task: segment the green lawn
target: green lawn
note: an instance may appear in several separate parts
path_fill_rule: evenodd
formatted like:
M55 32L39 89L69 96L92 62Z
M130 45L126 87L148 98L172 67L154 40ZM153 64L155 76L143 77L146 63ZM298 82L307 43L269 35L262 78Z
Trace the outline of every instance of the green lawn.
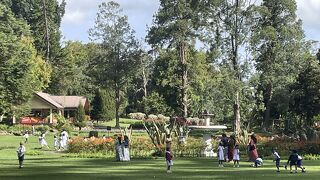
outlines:
M241 162L241 168L233 168L231 164L226 164L226 168L218 168L216 159L202 158L174 158L173 174L167 174L165 170L165 162L163 158L151 160L151 159L144 160L134 159L130 162L114 162L113 159L79 159L62 157L64 153L57 153L51 150L40 150L44 155L31 156L27 154L24 168L18 169L15 151L19 142L23 138L14 136L0 136L0 180L21 179L43 180L58 179L64 180L75 179L105 179L110 180L115 179L119 180L124 179L136 180L165 179L222 179L229 180L233 179L237 180L246 179L258 180L271 179L291 179L319 179L320 165L320 161L303 161L307 169L307 173L289 174L289 171L282 170L280 173L276 173L274 165L272 161L266 161L264 167L260 168L255 168L249 167L249 162ZM37 143L37 137L31 137L30 141L26 146L29 151L39 147ZM52 146L52 136L48 136L47 139Z

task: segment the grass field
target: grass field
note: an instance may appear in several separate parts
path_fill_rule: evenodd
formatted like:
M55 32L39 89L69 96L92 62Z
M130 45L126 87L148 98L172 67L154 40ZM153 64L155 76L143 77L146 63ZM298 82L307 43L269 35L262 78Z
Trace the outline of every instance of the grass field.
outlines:
M165 179L202 179L249 180L247 179L257 180L274 179L272 180L283 179L285 180L300 179L304 180L309 179L319 179L320 166L320 161L303 161L307 169L307 173L291 174L283 169L280 173L276 173L274 165L272 161L265 161L264 167L258 168L249 167L249 162L240 162L240 168L233 168L232 164L226 164L224 168L218 168L216 159L204 158L174 158L173 173L167 174L165 170L165 162L163 158L155 159L134 159L130 162L114 162L113 159L79 159L63 157L63 153L58 153L51 150L38 150L39 146L37 142L37 137L31 136L30 141L26 146L28 151L40 151L42 155L31 156L26 154L25 167L21 169L18 168L18 162L16 158L16 149L22 138L15 136L0 136L0 180L20 179L23 180L47 180L56 179L60 180L85 179L102 179L111 180L115 179L119 180L124 179L136 180ZM49 144L53 144L52 136L48 135L47 140Z

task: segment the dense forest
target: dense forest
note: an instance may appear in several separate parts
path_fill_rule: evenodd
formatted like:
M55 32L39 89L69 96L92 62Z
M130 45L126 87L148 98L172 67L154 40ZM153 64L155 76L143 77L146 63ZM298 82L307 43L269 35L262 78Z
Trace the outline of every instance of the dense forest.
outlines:
M148 32L144 42L139 42L119 4L115 2L102 3L99 7L94 25L89 31L90 43L75 41L62 42L60 26L65 10L66 2L55 0L1 0L0 8L0 116L4 117L21 116L29 113L28 102L34 92L42 91L58 95L79 95L89 97L92 105L91 119L104 121L116 118L119 126L119 118L133 112L142 112L148 114L162 114L167 116L198 117L206 110L213 114L215 121L232 126L238 131L243 128L261 127L266 130L273 128L274 124L280 126L285 132L294 131L303 127L308 128L313 127L315 122L320 121L320 50L312 48L314 41L306 41L302 27L302 22L296 14L297 8L295 0L262 0L260 4L247 0L232 0L228 1L212 0L160 0L160 6L154 17L153 24L145 30ZM142 48L148 43L148 49Z

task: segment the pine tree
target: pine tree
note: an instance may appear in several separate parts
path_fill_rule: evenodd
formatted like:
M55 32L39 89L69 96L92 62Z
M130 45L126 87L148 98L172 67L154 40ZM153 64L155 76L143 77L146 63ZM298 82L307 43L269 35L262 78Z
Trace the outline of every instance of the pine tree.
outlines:
M103 87L110 87L114 90L116 123L116 127L119 127L119 115L120 107L122 102L121 97L121 92L125 91L126 86L136 74L141 62L140 60L142 52L139 47L139 44L135 38L134 33L129 24L127 16L123 15L119 4L112 1L107 3L102 3L99 7L99 11L96 19L94 28L89 30L90 38L97 41L99 44L99 53L93 68L96 70L96 77Z
M112 92L113 91L109 89L107 90L103 90L101 89L96 91L96 94L92 102L93 109L91 114L93 119L97 121L109 121L115 118L115 112L114 97Z
M75 121L76 121L75 124L78 128L79 126L79 132L81 129L82 128L86 126L85 117L86 119L85 114L84 108L82 104L79 104L79 105L76 112Z

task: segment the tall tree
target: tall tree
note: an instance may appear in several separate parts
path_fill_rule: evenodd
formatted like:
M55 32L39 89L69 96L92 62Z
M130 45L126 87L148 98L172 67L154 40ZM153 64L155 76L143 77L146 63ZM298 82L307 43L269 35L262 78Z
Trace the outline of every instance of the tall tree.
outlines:
M42 58L38 56L35 47L34 49L32 38L30 38L30 32L26 23L23 21L16 19L10 9L0 3L0 15L1 19L0 26L0 113L1 115L5 113L17 115L23 106L24 107L35 91L41 90L48 85L50 74L50 69L47 63L44 62Z
M121 104L120 93L130 81L135 73L137 68L139 68L141 53L138 43L134 36L134 31L129 27L127 16L123 15L119 4L112 1L107 3L102 3L99 7L99 11L96 19L94 28L90 29L90 37L100 43L100 53L99 57L96 61L96 68L99 73L98 74L102 86L106 87L111 86L115 92L116 127L119 127L119 109Z
M231 69L230 70L236 84L233 94L234 100L233 108L234 114L234 130L237 135L240 131L241 126L240 105L242 95L241 93L244 85L243 78L246 74L245 67L247 59L245 54L248 49L248 37L249 37L252 24L250 16L253 3L249 0L232 0L228 1L209 1L204 3L205 13L203 11L205 35L205 41L211 46L212 50L219 50L221 62Z
M86 119L85 115L85 111L83 105L81 104L79 104L79 107L78 105L75 117L75 124L79 129L80 132L81 128L85 127L86 125L85 119Z
M114 99L114 95L110 89L106 90L102 89L100 89L96 91L96 94L92 102L92 105L93 107L91 112L92 118L98 122L99 121L109 121L115 118L115 113L114 115L115 109L115 104L113 103Z
M319 92L320 86L319 82L320 76L320 66L314 57L310 57L307 65L305 69L301 72L299 74L296 82L291 85L290 90L292 98L291 106L291 110L304 119L304 127L312 127L313 123L313 117L320 114L320 90Z
M297 6L294 0L279 1L275 0L263 0L262 5L257 7L257 13L255 16L257 24L254 25L253 35L251 40L252 46L254 52L253 56L256 61L256 68L260 76L260 81L258 89L262 94L263 98L263 102L265 109L263 113L264 119L263 128L269 128L271 124L271 115L272 103L275 91L283 88L287 89L286 86L293 81L292 77L296 75L299 70L299 63L303 62L300 54L303 50L301 48L304 36L301 26L301 20L298 20L296 14Z
M48 59L45 60L52 62L56 59L60 57L60 52L61 48L60 45L61 33L59 29L60 27L62 18L65 12L65 8L66 2L63 0L60 4L58 0L5 0L2 2L10 8L17 18L21 18L25 20L30 26L31 34L34 39L34 43L37 50L39 54Z
M90 60L95 57L91 54L95 52L96 45L92 44L83 44L77 41L67 41L65 46L62 50L64 58L59 58L55 63L53 67L54 71L55 71L55 75L52 79L52 84L56 84L54 86L60 88L54 88L49 91L54 94L67 95L80 95L85 96L89 98L93 98L95 86L90 73L91 69L89 65Z
M197 26L197 22L198 18L197 14L199 11L199 1L195 0L160 0L160 7L155 17L153 26L149 30L147 38L148 43L154 48L166 46L167 47L176 47L177 53L179 55L181 71L180 75L181 81L181 85L180 89L182 110L182 115L186 118L188 115L188 107L189 103L188 92L188 70L187 66L188 62L188 58L186 55L188 48L192 43L195 39L196 35L195 30Z

